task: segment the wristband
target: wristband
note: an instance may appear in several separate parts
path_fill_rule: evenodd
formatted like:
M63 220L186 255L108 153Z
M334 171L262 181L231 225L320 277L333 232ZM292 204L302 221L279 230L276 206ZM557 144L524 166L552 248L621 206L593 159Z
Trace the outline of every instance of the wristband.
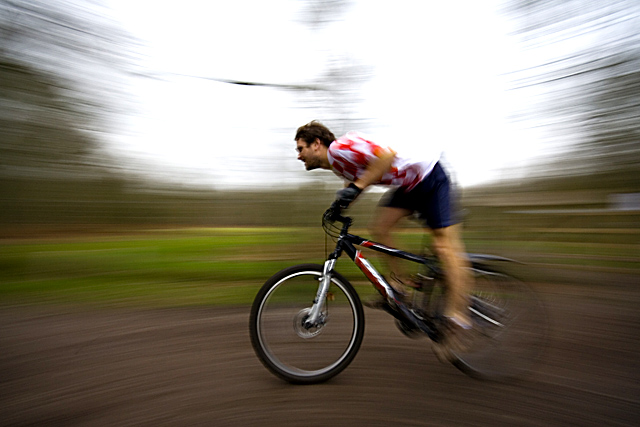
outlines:
M347 188L351 188L357 191L359 195L363 190L356 186L353 182L349 184Z

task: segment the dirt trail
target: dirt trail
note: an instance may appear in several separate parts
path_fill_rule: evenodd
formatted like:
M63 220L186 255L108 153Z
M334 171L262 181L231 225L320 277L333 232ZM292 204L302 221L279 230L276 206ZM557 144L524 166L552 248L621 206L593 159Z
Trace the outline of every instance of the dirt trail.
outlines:
M640 418L639 291L626 288L541 287L553 324L550 349L543 365L527 380L508 384L484 382L468 378L453 367L438 362L426 340L410 340L398 333L389 317L381 312L366 310L367 329L363 345L353 364L331 382L313 386L291 386L275 378L263 368L253 353L248 336L248 308L198 308L194 309L73 311L52 307L5 307L0 310L0 425L124 426L129 425L168 426L204 425L211 426L290 426L483 425L636 425Z

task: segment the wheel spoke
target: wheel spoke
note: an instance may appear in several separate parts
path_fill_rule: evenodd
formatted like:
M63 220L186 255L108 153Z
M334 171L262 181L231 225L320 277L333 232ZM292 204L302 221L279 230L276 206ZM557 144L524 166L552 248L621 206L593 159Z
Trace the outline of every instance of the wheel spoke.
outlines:
M526 374L541 357L545 348L547 332L547 319L545 310L533 291L525 284L511 277L493 272L475 271L475 287L471 300L473 327L469 334L469 345L454 352L454 365L469 375L486 378L497 379L514 377Z
M267 282L257 297L253 307L251 325L254 348L266 367L279 376L291 382L316 382L326 380L339 372L350 363L358 349L364 332L363 325L364 318L360 301L351 285L337 275L333 277L327 299L317 321L312 325L306 324L311 311L310 301L314 299L322 273L321 266L294 268L279 274ZM329 318L329 306L332 310Z

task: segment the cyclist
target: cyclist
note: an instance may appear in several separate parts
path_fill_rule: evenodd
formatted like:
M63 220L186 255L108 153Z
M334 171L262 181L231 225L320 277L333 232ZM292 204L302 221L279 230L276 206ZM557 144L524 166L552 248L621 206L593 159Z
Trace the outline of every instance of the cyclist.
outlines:
M394 187L383 199L372 226L372 233L378 242L393 247L391 231L400 219L417 213L433 236L433 247L445 268L447 287L444 315L447 320L447 336L453 338L458 331L471 328L468 310L468 292L472 283L466 269L465 249L461 239L458 222L453 211L453 196L449 178L439 162L439 157L416 159L401 156L390 148L376 143L356 132L350 132L338 138L325 126L316 120L298 128L295 138L299 161L303 161L307 170L322 169L331 170L348 184L336 194L338 203L343 207L348 207L369 185L386 185ZM406 292L406 286L410 283L400 275L394 257L388 260L391 272L389 284L402 295ZM442 348L435 350L440 359L449 357L448 348L458 340L445 338ZM366 304L370 306L382 307L383 302L379 304Z

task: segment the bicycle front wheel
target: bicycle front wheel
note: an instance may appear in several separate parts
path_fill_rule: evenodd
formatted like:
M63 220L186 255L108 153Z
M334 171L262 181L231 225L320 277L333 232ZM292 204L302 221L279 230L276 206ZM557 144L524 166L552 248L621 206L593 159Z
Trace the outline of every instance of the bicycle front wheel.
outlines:
M356 292L350 283L338 273L333 272L331 282L319 320L312 326L306 322L318 290L323 268L320 264L303 264L284 269L269 279L259 291L252 306L250 318L250 334L253 347L261 362L276 376L293 383L316 383L328 380L339 373L350 364L360 347L364 333L364 314L361 302Z
M545 351L548 329L548 319L543 305L531 288L524 283L507 275L494 271L474 269L475 277L475 288L472 293L470 307L473 327L460 348L453 352L454 359L452 363L459 369L473 377L498 380L519 377L529 372Z

